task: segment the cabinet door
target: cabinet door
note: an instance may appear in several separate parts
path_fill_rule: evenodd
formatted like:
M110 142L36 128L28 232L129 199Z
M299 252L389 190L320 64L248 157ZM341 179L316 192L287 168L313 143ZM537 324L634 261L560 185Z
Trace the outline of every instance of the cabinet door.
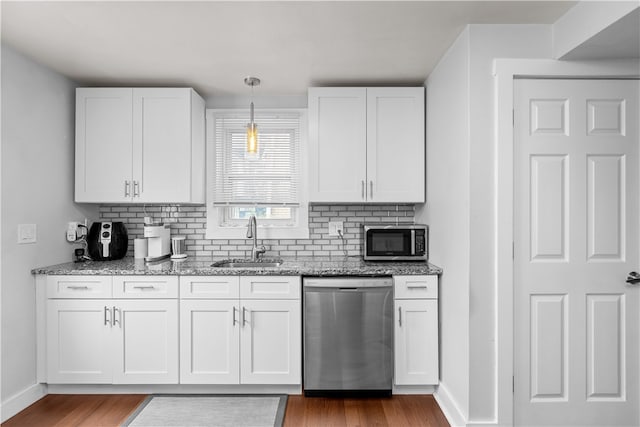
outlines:
M178 300L112 300L115 307L113 323L113 359L114 367L113 384L178 384Z
M110 336L111 329L110 322L111 308L108 300L47 300L47 324L46 328L47 342L47 382L53 384L94 384L111 383L112 378Z
M239 384L239 349L240 317L238 309L238 300L200 300L193 299L180 301L180 384Z
M309 124L309 169L310 173L309 180L310 189L309 198L311 202L365 202L366 160L366 88L310 88L308 94Z
M250 301L241 301L241 384L301 384L301 316L299 300L252 300Z
M425 201L425 140L424 87L416 88L367 88L367 201L374 202L421 203Z
M395 300L395 385L422 385L437 384L439 375L438 368L438 316L437 299L420 299L416 300Z
M76 128L75 161L75 202L117 202L130 201L132 193L131 183L132 169L132 90L128 88L77 88L76 93Z
M192 149L191 142L191 90L179 88L133 88L133 166L133 182L134 200L138 202L155 203L171 203L190 202Z

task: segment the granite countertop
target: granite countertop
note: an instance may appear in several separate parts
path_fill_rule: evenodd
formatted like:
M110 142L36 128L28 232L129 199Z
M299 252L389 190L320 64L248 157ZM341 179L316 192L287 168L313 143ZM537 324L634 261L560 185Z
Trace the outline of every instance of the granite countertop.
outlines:
M365 262L361 257L335 258L326 257L302 258L280 258L283 262L279 267L212 267L211 263L224 260L223 258L201 257L190 257L184 260L174 261L168 259L161 262L148 264L141 260L127 257L121 260L111 261L89 261L77 263L71 262L33 269L31 274L66 275L283 275L328 276L355 275L360 276L413 275L425 275L442 274L442 269L427 262Z

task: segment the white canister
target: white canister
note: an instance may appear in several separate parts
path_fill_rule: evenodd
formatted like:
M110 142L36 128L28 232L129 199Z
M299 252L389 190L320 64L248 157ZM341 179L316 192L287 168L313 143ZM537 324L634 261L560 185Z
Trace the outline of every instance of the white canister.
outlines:
M145 238L136 238L134 241L134 258L137 259L141 259L147 257L148 253L148 240Z

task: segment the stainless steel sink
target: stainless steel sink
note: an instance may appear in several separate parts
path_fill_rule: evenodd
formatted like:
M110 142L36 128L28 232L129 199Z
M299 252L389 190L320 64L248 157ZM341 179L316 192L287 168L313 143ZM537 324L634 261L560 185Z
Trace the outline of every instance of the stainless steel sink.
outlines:
M232 259L228 260L224 260L216 262L211 265L212 267L227 268L259 268L278 267L282 264L282 260L276 259L262 259L258 260L242 259Z

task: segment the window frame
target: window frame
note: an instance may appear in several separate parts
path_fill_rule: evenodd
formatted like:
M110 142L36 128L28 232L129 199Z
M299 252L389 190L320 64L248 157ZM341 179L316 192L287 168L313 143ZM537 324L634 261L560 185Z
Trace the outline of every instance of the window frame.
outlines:
M258 239L309 239L308 211L309 207L307 167L308 163L308 120L307 109L301 108L276 108L272 109L255 109L256 119L259 128L259 113L290 113L294 112L300 114L299 130L300 134L299 145L300 163L299 184L298 191L299 205L293 209L293 216L296 220L294 225L280 225L258 221ZM246 222L236 220L231 223L234 225L225 224L225 210L231 208L227 206L213 206L215 188L214 184L215 166L214 156L216 144L213 120L215 115L228 113L235 115L246 112L248 121L249 115L249 109L206 109L206 206L207 210L205 239L246 239Z

